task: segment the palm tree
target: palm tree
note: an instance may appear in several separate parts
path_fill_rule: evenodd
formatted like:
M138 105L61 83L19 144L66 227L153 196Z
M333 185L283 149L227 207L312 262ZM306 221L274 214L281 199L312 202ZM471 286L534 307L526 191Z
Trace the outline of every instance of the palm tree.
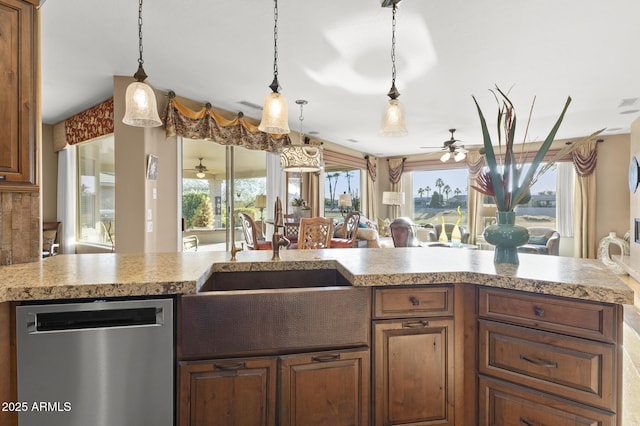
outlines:
M438 189L438 192L442 193L442 187L445 185L443 180L440 178L438 178L435 183L435 185Z
M420 197L421 198L422 198L425 191L425 189L423 188L418 188L417 192Z
M460 189L460 188L455 187L457 188L453 191L455 196L457 196L461 194L463 192Z
M348 186L348 190L346 191L350 194L352 193L350 183L350 181L352 177L352 172L350 171L345 171L343 172L347 180Z
M449 194L451 191L451 187L449 185L445 185L442 189L442 192L446 194L447 198L447 202L449 198Z
M427 185L424 189L427 195L427 199L429 197L430 191L433 189L429 188L431 187Z
M334 207L335 201L335 195L337 184L338 179L341 173L337 172L335 173L327 173L326 175L326 179L327 179L329 183L330 203L332 207ZM332 179L336 179L333 181L332 183Z

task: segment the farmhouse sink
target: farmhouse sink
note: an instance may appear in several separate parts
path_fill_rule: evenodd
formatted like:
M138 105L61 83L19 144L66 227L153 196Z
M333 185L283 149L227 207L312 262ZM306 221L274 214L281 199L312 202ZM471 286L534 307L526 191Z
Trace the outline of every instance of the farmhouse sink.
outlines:
M238 290L281 289L338 286L349 286L351 285L344 276L334 269L316 269L312 270L256 271L214 272L212 276L207 280L199 292L215 291Z

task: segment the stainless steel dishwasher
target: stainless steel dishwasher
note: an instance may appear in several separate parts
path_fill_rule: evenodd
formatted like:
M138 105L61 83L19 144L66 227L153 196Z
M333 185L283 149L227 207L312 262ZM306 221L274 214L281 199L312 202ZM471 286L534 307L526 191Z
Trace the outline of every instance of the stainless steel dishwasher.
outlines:
M146 426L174 425L174 335L172 299L143 300L105 301L17 306L16 314L18 404L20 405L19 426Z

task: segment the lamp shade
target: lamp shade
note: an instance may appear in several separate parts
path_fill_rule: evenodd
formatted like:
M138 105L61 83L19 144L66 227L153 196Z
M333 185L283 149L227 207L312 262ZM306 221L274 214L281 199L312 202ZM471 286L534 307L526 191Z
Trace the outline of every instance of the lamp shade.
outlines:
M380 130L380 134L384 136L395 137L405 136L408 133L406 128L404 112L401 104L398 99L389 99L388 103L383 114L382 123Z
M125 114L122 122L130 126L141 127L159 127L162 123L159 117L155 95L153 89L148 85L142 82L137 81L130 84L127 88L125 95Z
M351 194L344 193L339 195L338 205L341 207L351 207L352 205L352 198Z
M386 205L404 205L405 192L396 192L384 191L383 194L382 203Z
M255 205L256 208L266 208L266 203L267 199L266 195L265 195L261 194L263 195L258 195L256 196Z
M197 177L201 179L205 178L206 174L203 172L197 172L196 174L196 178Z
M282 170L290 172L319 172L322 168L322 149L316 146L302 145L292 145L283 148L280 158L281 166Z
M443 162L445 162L449 160L451 156L451 154L450 152L446 152L440 157L440 161Z
M495 217L497 209L497 208L496 204L484 204L482 210L482 216L485 217Z
M288 125L288 109L286 99L279 92L272 92L267 95L264 100L262 118L258 128L261 131L272 134L286 134L290 133L290 129Z
M466 153L462 151L457 151L454 155L454 159L457 163L458 162L465 159L466 157Z

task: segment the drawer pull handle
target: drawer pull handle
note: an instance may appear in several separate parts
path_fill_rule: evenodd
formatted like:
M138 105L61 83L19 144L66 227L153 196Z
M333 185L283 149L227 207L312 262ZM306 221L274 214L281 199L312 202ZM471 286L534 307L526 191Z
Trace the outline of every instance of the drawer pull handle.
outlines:
M520 417L520 423L527 426L536 426L533 423L529 422L526 418Z
M551 368L555 368L559 367L557 362L553 362L542 360L536 360L528 357L528 356L521 354L520 359L524 360L537 366Z
M239 362L235 364L214 364L214 369L216 369L224 371L230 371L237 370L245 368L245 363L243 362Z
M420 302L416 297L412 296L411 295L410 300L410 301L413 306L417 306L421 303Z
M405 328L424 328L429 326L429 321L423 320L419 320L421 321L415 321L403 322L402 327Z
M539 317L543 317L545 316L545 312L544 309L538 307L534 307L534 311L535 315Z
M329 362L337 360L341 359L340 358L340 354L329 354L331 355L326 355L316 356L312 357L312 361L317 362Z

